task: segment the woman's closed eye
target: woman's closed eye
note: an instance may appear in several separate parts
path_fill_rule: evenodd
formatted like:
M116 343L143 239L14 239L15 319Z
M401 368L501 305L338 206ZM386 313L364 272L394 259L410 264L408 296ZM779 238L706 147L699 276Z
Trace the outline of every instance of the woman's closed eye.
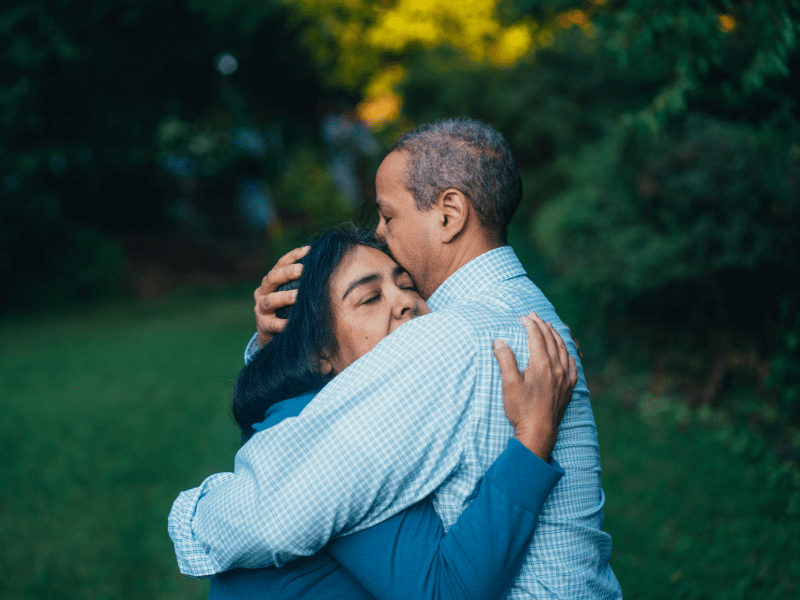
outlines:
M369 296L364 300L363 299L362 304L372 304L379 300L381 296L381 294L380 293L376 293Z
M403 272L396 280L396 284L399 288L408 291L418 292L413 282L407 272Z

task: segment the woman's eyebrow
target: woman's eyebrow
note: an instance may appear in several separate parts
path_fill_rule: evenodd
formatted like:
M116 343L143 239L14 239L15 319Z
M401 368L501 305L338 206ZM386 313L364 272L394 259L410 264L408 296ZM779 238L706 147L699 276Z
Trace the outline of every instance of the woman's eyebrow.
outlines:
M351 291L359 286L367 284L380 279L381 277L378 273L373 273L361 277L357 279L350 283L342 297L343 301Z

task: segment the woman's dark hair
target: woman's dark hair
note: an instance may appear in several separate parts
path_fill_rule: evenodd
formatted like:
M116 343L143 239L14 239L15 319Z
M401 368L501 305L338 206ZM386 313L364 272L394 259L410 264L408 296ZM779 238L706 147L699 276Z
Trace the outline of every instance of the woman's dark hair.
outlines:
M232 391L232 408L234 417L242 431L243 440L247 440L254 432L253 425L262 421L268 408L277 402L321 388L334 376L320 372L320 360L335 355L338 349L333 327L330 288L330 280L344 258L358 245L372 247L389 254L387 246L375 238L374 232L355 228L338 228L319 235L312 241L310 250L299 262L304 265L301 277L282 286L280 290L299 289L294 305L276 312L276 316L288 319L286 327L258 352L249 364L240 371Z

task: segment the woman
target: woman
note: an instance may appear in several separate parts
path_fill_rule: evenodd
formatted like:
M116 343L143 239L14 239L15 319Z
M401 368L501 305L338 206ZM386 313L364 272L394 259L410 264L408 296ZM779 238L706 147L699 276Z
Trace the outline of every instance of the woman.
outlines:
M446 535L429 498L369 529L334 540L314 556L293 561L281 569L235 570L213 578L210 598L280 597L285 598L492 598L502 596L516 574L532 536L541 504L564 472L536 457L549 460L556 432L577 377L576 369L559 337L535 316L526 320L532 356L546 355L569 375L536 394L530 382L553 379L552 369L529 367L521 379L510 349L496 351L503 375L504 407L518 437L492 466L472 502ZM299 289L284 330L262 349L238 376L233 395L233 412L245 438L299 413L325 383L367 352L404 322L429 312L406 273L385 252L385 248L365 232L335 230L317 238L304 260L303 276L286 287ZM537 436L516 427L533 411L543 408L557 415L548 434Z

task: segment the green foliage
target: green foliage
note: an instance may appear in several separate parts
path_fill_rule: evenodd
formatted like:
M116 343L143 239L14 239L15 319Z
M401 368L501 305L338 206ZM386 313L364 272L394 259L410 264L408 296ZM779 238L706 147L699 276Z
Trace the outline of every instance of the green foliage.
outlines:
M178 201L200 216L193 225L195 236L241 235L245 225L237 204L238 185L246 178L262 180L265 188L278 184L296 149L318 144L319 115L341 91L329 93L322 83L321 69L299 42L304 21L283 3L113 0L101 3L84 0L7 5L0 9L0 55L5 83L0 93L0 191L0 274L6 283L0 306L35 303L41 289L58 287L62 303L115 292L124 266L113 238L140 235L142 231L184 231L186 224L175 217L170 207ZM223 51L237 56L239 68L226 76L219 74L214 57Z
M122 212L124 223L116 223L118 230L133 222L156 223L152 190L152 132L170 103L179 111L185 107L184 100L201 98L202 79L196 67L184 72L188 63L202 58L204 51L199 40L174 35L179 27L192 27L198 22L173 2L168 5L177 20L161 19L163 3L120 1L105 3L69 0L58 3L18 3L0 8L0 55L6 82L0 95L0 140L0 194L4 195L0 215L0 276L5 280L0 306L52 305L54 297L65 303L114 293L122 273L122 261L116 244L105 233ZM195 79L178 93L175 88Z
M0 296L0 306L19 309L52 307L54 300L62 307L74 302L84 302L107 297L117 291L120 285L122 258L118 245L94 227L65 220L53 194L32 187L29 194L15 192L7 194L0 208L0 277L4 282Z
M648 386L634 372L614 372L609 386L593 391L593 406L598 426L603 460L603 487L607 497L604 528L611 534L614 546L611 563L626 597L699 599L794 598L800 586L800 571L796 563L785 558L796 553L800 507L800 470L797 465L777 459L765 440L745 427L732 425L724 414L707 407L695 413L686 409L686 398L660 396L645 391Z
M289 166L276 192L276 202L284 216L280 222L271 232L273 252L276 258L294 248L305 244L316 234L323 230L352 219L352 212L327 171L321 166L321 160L312 149L305 149L298 152Z
M779 333L780 347L773 359L770 366L770 374L766 382L768 387L773 390L777 397L781 414L787 415L790 421L795 422L800 420L800 305L800 297L796 292L793 296L788 294L781 298L780 305L780 326Z
M694 105L701 105L710 112L758 117L786 101L785 92L800 31L800 10L794 2L782 0L716 2L685 0L673 1L628 0L611 3L610 10L598 12L595 23L604 48L625 72L641 73L644 78L660 80L659 87L644 106L626 116L626 123L650 132L655 132Z
M800 168L793 132L800 130L799 124L789 120L787 136L767 127L760 131L694 115L654 142L631 134L621 139L612 137L584 152L573 165L574 184L540 211L536 223L536 238L545 253L560 269L563 286L575 286L578 293L599 296L601 310L616 302L621 310L655 290L685 284L687 296L679 302L697 301L699 290L733 272L742 277L742 288L768 274L786 282L798 267L800 240L800 206L796 181Z

